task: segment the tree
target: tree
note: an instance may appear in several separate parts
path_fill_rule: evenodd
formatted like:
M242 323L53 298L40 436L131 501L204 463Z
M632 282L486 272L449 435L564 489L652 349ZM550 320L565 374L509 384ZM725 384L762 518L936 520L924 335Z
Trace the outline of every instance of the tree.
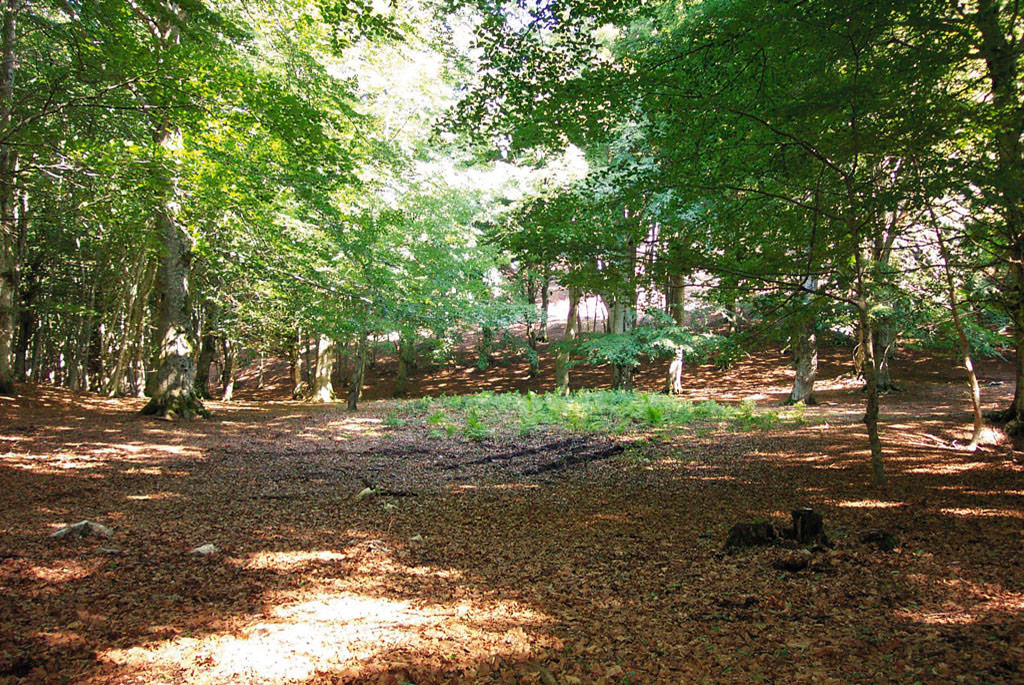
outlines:
M662 224L697 227L708 239L702 256L713 270L750 279L800 295L809 276L829 277L820 292L847 303L855 313L867 387L866 417L875 483L885 482L878 430L880 355L875 354L878 331L875 300L883 275L887 219L902 212L902 202L927 200L914 175L900 173L903 158L928 159L955 117L948 50L932 36L924 51L901 40L916 13L928 6L914 2L882 7L851 3L798 2L768 5L758 0L694 4L682 9L670 2L630 10L610 2L594 6L570 2L539 6L528 17L490 13L478 34L485 49L483 63L502 76L486 76L463 102L461 116L520 143L534 143L557 122L571 121L568 137L606 139L609 119L642 124L647 142L656 151L654 173L640 185L650 191L673 190L675 213L659 213ZM621 199L637 193L632 179L616 185ZM599 32L585 28L612 22ZM816 265L822 273L809 273L807 265ZM559 56L550 66L538 62Z

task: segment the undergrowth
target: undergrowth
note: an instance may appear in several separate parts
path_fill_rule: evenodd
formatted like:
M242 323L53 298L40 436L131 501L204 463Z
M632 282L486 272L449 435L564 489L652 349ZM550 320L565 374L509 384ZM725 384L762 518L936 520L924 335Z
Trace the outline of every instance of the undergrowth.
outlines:
M805 424L802 404L781 411L767 410L759 411L751 401L731 406L708 400L696 403L661 394L601 390L579 392L567 397L550 394L491 393L423 398L406 403L404 409L408 417L423 416L432 436L461 434L473 440L487 439L498 429L511 429L527 435L544 426L557 426L571 430L601 433L623 433L636 428L670 431L694 424L714 424L737 430L769 429L781 423Z

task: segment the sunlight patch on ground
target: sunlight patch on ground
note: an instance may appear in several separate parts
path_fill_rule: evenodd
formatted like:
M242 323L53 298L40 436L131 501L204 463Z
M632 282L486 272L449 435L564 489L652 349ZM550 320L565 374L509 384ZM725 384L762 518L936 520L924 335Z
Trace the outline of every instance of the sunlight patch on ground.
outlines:
M900 502L866 499L864 500L849 500L836 503L836 506L847 508L897 508L906 506L906 502Z
M333 438L338 441L343 441L352 436L369 437L377 437L380 433L380 429L383 419L376 417L351 417L340 420L331 420L318 426L309 428L299 435L308 438L316 438L325 433L334 434L341 433Z
M84 578L98 571L105 564L105 560L80 561L65 559L57 561L51 566L36 566L32 568L32 575L37 579L48 583L57 584Z
M942 475L955 474L964 472L989 468L991 465L985 462L964 462L960 463L949 463L939 464L935 463L908 469L907 473L922 474L929 474Z
M539 488L539 485L535 483L502 483L498 484L484 485L466 484L452 485L449 489L454 492L484 490L517 491L534 490Z
M299 566L315 562L328 562L347 560L348 555L341 552L325 550L312 551L260 552L255 553L242 565L247 568L287 570Z
M988 602L969 608L956 609L949 611L934 612L918 611L899 611L895 614L900 618L930 625L968 625L984 620L987 614L994 612L1018 613L1024 610L1024 599Z
M6 467L42 473L56 474L67 471L78 471L94 469L108 466L112 458L117 458L127 461L149 461L161 459L163 455L153 456L152 451L164 452L167 456L197 458L201 456L199 450L173 445L155 445L141 446L126 444L103 444L98 446L94 443L65 443L65 447L72 448L51 452L8 452L2 456ZM136 455L144 451L150 453L140 457Z
M991 445L1000 444L1005 439L1005 435L999 430L988 427L982 429L979 441L979 444L984 445Z
M130 669L138 668L195 683L234 682L264 683L310 679L325 671L352 678L373 667L374 660L397 661L422 658L434 653L450 663L471 662L485 655L524 657L537 648L553 645L551 637L531 637L523 628L546 624L549 618L509 602L432 604L367 596L351 592L320 593L307 601L282 605L270 610L266 616L229 630L202 637L178 637L146 646L109 650L102 658Z
M1024 519L1024 512L1016 510L1008 509L980 508L943 508L939 511L944 514L962 517L1002 517Z
M158 467L143 467L139 468L131 468L124 471L124 475L147 475L156 476L165 475L179 477L184 477L189 475L187 472L178 470L168 470Z
M175 498L179 498L184 496L180 493L165 491L139 495L130 495L126 496L126 499L134 501L144 501L159 500Z
M930 625L967 625L980 622L994 614L1024 613L1024 594L1007 590L1002 585L987 583L975 583L959 578L942 579L937 581L921 574L911 574L907 579L932 587L932 593L937 600L944 600L939 610L928 608L901 609L895 612L900 618Z
M1007 496L1024 497L1024 490L964 490L965 494L976 496L990 496L994 497L1003 496Z

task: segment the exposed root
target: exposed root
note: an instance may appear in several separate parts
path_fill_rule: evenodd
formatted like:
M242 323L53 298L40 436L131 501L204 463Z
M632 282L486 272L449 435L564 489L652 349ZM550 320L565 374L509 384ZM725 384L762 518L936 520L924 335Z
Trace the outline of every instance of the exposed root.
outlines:
M193 420L198 417L207 418L211 415L203 405L199 397L194 392L169 398L161 398L155 397L141 410L140 414L166 419L174 419Z

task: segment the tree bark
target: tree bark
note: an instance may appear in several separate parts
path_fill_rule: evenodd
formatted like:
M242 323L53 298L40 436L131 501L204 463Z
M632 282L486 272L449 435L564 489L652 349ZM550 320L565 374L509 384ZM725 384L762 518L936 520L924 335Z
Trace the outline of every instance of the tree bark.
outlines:
M806 292L802 302L804 309L800 314L792 340L795 373L794 384L787 402L789 404L803 403L807 405L816 403L813 397L813 388L818 370L818 354L815 330L815 315L813 297L818 288L818 279L814 276L808 276L804 283L803 287Z
M541 310L540 327L538 340L542 342L548 342L548 315L550 303L550 295L551 275L549 267L545 267L543 273L541 295Z
M222 401L231 401L234 389L237 348L237 344L225 336L222 340L222 351L224 362L221 375L222 393Z
M970 347L962 323L959 312L959 305L954 281L950 264L949 253L942 235L942 230L937 224L935 228L947 289L947 297L955 328L958 336L961 354L966 372L967 371L973 411L973 432L971 441L967 446L968 450L972 451L976 450L981 439L983 431L983 417L981 408L980 387L970 353Z
M685 349L681 346L677 346L672 360L669 365L666 378L665 391L668 394L679 394L683 392L681 379L685 363Z
M409 373L415 361L415 338L406 333L400 334L398 350L398 365L395 390L393 394L396 397L403 397L407 394Z
M42 373L40 368L44 355L44 335L45 329L42 318L37 324L33 337L31 354L29 360L29 365L27 369L26 378L36 383L41 382Z
M36 297L40 294L41 286L38 271L41 265L41 258L37 258L31 265L28 275L21 269L15 269L16 280L15 289L19 294L20 301L17 307L16 341L13 372L15 380L22 381L27 380L27 368L29 341L38 325L39 318L33 307ZM19 215L16 222L18 227L16 261L20 265L24 261L27 247L28 215L28 198L26 193L21 193Z
M359 342L358 351L357 351L348 394L348 410L355 411L361 396L366 364L367 356L368 335L364 333Z
M666 287L666 307L676 326L683 327L685 319L685 288L683 276L678 274L671 274ZM665 390L666 394L678 394L682 392L681 376L685 365L685 351L681 346L676 349L673 358L669 365L666 378Z
M562 344L556 351L555 359L556 393L561 396L567 396L570 391L570 372L569 368L570 356L570 347L572 343L578 336L579 320L578 314L581 291L578 287L569 287L569 309Z
M892 381L890 371L890 361L893 355L895 346L895 336L891 323L875 327L873 339L873 351L878 364L878 384L879 392L891 392L899 390L898 386Z
M159 195L152 222L161 242L161 264L157 287L161 324L159 348L159 365L151 399L141 413L149 415L190 419L207 413L195 391L195 362L193 352L194 333L189 288L193 240L186 228L179 224L176 214L179 200L175 164L169 149L175 135L175 130L169 118L154 124L152 132L155 152L152 162L154 178ZM171 59L180 42L179 23L162 26L154 25L153 32L160 44L165 59ZM187 11L171 4L176 22L183 23L187 20Z
M334 360L331 375L331 383L333 388L342 388L346 387L345 371L346 363L347 342L340 345L334 345Z
M477 368L481 371L485 370L492 361L491 357L494 335L494 329L490 326L485 324L481 326L480 338L477 346L478 356L476 364Z
M147 347L140 351L145 357L143 392L145 396L153 397L157 390L161 356L161 345L166 329L166 324L164 312L164 308L161 304L161 296L157 293L155 306L153 308L149 342ZM163 281L164 260L161 258L158 268L157 282Z
M290 368L293 385L292 394L292 399L300 399L306 395L306 385L303 379L303 364L302 335L301 331L296 331L295 337L288 347L290 360Z
M14 350L14 358L13 373L15 380L23 381L27 379L27 374L29 366L28 357L29 348L38 325L38 318L31 308L35 292L28 296L23 292L20 306L18 307L16 344Z
M676 325L682 327L685 323L685 286L683 276L678 274L671 274L669 278L668 284L666 288L666 305L668 313L671 315Z
M80 313L77 319L77 327L74 337L70 342L69 365L70 369L68 387L73 390L78 391L88 390L89 384L89 372L88 365L89 347L92 331L92 311L95 305L95 297L96 285L95 280L86 278L84 264L82 270L82 283L91 280L88 303L85 312Z
M124 384L131 351L135 346L140 344L143 336L142 325L145 309L145 305L149 298L156 272L156 260L143 254L140 263L144 265L137 277L130 290L131 298L129 305L129 315L126 324L124 337L118 351L118 355L106 389L106 393L108 397L124 395Z
M15 391L11 357L15 319L15 296L17 264L16 185L17 175L17 151L7 135L12 124L14 101L14 86L17 69L16 48L17 28L16 24L20 0L6 0L3 6L3 24L0 36L0 130L4 135L4 141L0 146L0 394L13 395Z
M813 389L818 370L818 356L814 320L808 319L801 322L792 339L795 371L794 383L787 404L803 403L808 405L816 403L813 396Z
M200 350L197 363L195 385L195 391L198 397L205 399L210 398L209 388L211 369L216 353L216 337L209 329L209 324L201 337Z
M315 402L328 403L333 400L334 391L331 379L334 362L334 340L321 333L317 349L316 367L311 390L311 400Z
M856 254L856 305L858 317L858 339L864 355L863 371L866 379L866 409L863 421L867 427L871 457L873 484L881 487L886 482L881 445L878 427L879 407L878 382L878 365L871 342L873 333L868 306L867 287L864 276L865 268L859 247Z
M1016 28L1001 20L1000 13L1004 8L1016 22L1018 15L1013 3L1000 3L995 0L977 0L975 12L965 15L977 32L974 46L986 64L986 74L991 84L991 125L994 130L996 165L997 172L992 181L1002 203L1003 237L1006 242L1010 274L1008 310L1014 322L1014 339L1017 361L1014 399L1008 409L993 416L995 420L1007 423L1007 432L1014 433L1024 432L1024 140L1024 104L1021 89L1021 62Z
M610 308L611 324L611 334L625 335L630 330L630 322L631 308L622 300L616 299ZM633 377L634 365L630 363L624 364L613 364L613 389L620 391L629 391L633 389Z
M149 415L190 419L207 413L195 391L195 367L192 341L192 322L189 299L189 276L192 254L192 239L174 216L174 188L171 179L165 179L163 204L156 211L155 221L162 243L162 263L157 288L159 303L164 330L159 349L160 361L153 396L141 413ZM165 133L160 143L165 143L169 134Z
M527 336L527 345L530 351L528 357L529 369L528 376L532 378L536 377L539 372L539 344L538 333L539 329L535 327L528 327Z

